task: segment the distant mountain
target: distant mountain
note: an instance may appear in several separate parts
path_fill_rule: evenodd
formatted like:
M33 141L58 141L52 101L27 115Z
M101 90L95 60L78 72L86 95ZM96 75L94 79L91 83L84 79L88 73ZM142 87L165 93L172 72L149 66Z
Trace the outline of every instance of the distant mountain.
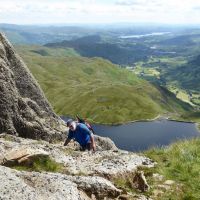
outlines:
M159 44L164 45L180 45L178 46L183 45L193 45L194 43L193 41L194 37L199 37L200 35L200 34L196 35L183 35L170 38L160 41Z
M29 25L25 25L5 24L0 24L0 31L4 32L9 39L13 44L45 44L51 42L57 42L65 40L69 40L75 38L81 37L92 33L96 33L97 31L93 28L87 27L67 26L52 26L54 25L49 26Z
M99 57L110 60L112 62L116 64L125 65L132 64L137 61L142 60L147 60L147 56L150 52L149 48L141 44L134 45L126 44L125 45L118 43L113 43L109 41L106 41L98 35L91 35L73 40L60 42L56 43L50 43L45 45L46 47L57 48L66 48L70 47L73 48L81 55L85 57Z
M127 24L123 23L113 24L107 24L103 25L97 24L64 24L56 25L58 24L46 25L21 25L0 23L0 31L4 32L7 36L12 42L14 44L43 44L55 42L60 42L64 40L69 40L93 34L105 34L111 37L111 38L115 37L117 38L122 35L141 34L149 33L153 32L164 31L162 32L168 31L172 32L176 30L181 30L177 27L164 26L141 24Z
M129 71L118 67L110 62L100 58L85 58L71 53L71 50L56 49L39 46L18 46L17 49L19 53L24 59L37 80L38 80L47 97L53 106L58 115L74 116L79 114L88 118L94 122L103 123L119 123L136 120L147 119L151 119L160 114L183 113L187 110L191 110L191 107L187 104L179 100L171 93L163 87L155 86L144 80L139 78ZM37 53L42 51L48 53L44 55Z

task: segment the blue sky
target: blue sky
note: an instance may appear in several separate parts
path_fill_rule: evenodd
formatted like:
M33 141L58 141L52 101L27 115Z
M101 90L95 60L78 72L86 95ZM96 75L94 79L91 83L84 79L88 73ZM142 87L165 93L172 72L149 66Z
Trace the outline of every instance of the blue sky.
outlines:
M137 23L141 22L146 23L156 23L179 24L200 24L200 0L0 0L0 23L32 24L77 23L107 23L126 22Z

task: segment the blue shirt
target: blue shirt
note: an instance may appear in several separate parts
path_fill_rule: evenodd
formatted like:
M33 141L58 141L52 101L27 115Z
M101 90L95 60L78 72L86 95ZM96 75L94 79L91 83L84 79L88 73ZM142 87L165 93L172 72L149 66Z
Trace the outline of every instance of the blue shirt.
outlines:
M86 144L90 141L91 133L90 131L85 124L79 123L78 123L75 131L69 130L68 139L75 139L75 141L76 141L82 146L88 145Z

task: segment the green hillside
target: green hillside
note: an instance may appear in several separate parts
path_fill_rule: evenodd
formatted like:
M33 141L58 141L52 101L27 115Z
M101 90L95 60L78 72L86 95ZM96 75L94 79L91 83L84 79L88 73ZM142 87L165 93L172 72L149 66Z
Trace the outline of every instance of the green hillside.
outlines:
M186 64L173 69L172 70L167 72L166 75L167 79L169 79L169 81L174 81L176 80L181 86L181 87L189 90L193 90L200 91L200 55L199 55L194 58L186 63Z
M88 36L82 37L77 39L69 40L71 41L65 40L61 42L51 43L45 44L46 47L57 48L69 48L69 47L74 49L82 56L91 58L96 57L100 57L106 59L107 59L113 63L123 65L131 65L135 62L141 60L146 61L148 56L151 52L146 46L140 43L136 44L135 43L135 42L128 43L124 41L122 43L119 39L113 42L111 38L106 38L99 35L90 35Z
M46 47L36 46L17 46L16 48L18 52L23 58L33 74L38 81L57 114L62 115L73 116L77 114L89 118L91 121L99 123L119 123L136 120L147 119L151 119L160 114L165 114L169 115L169 112L179 113L186 109L186 110L191 109L188 105L176 99L174 95L165 89L160 87L156 87L144 80L137 77L132 73L126 69L122 69L108 61L100 58L86 58L78 56L78 54L71 49L50 49Z

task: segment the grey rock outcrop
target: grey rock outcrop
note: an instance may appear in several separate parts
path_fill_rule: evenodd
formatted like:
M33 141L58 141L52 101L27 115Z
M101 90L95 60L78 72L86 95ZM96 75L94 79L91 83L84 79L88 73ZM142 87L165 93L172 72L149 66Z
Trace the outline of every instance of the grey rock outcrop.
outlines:
M29 71L27 67L20 57L16 53L13 47L2 33L0 33L0 111L0 134L4 132L11 134L16 135L27 138L42 139L49 141L61 139L62 135L63 127L62 121L59 117L55 115L52 109L35 79L34 78Z
M19 155L28 154L33 156L35 151L35 155L42 152L44 155L48 155L55 161L64 165L69 174L74 175L84 174L85 175L96 175L104 177L109 178L126 175L132 173L137 170L137 167L141 166L154 167L154 162L147 158L130 152L120 150L116 151L110 150L96 151L95 153L89 152L85 152L75 151L69 147L65 147L59 144L50 144L45 141L38 141L29 139L25 139L14 136L9 136L9 139L6 134L0 135L0 145L1 149L0 164L3 164L9 157L14 152L18 152Z
M111 198L113 198L112 199L120 195L121 190L117 189L111 182L101 177L93 176L94 177L86 176L70 176L58 173L48 173L42 172L44 173L32 172L18 172L17 174L27 182L31 182L34 186L34 187L39 189L40 190L45 190L49 187L46 186L53 183L61 184L59 190L62 191L65 186L63 183L65 181L71 182L77 186L78 190L80 190L84 192L90 197L95 196L95 198L100 199L104 199L104 197ZM52 187L51 190L55 191L57 189Z
M45 199L56 200L100 200L104 199L106 200L119 199L148 200L153 200L150 198L146 197L143 195L119 195L121 192L121 190L117 189L111 182L103 178L99 177L86 177L70 176L57 173L48 173L44 172L40 173L36 172L28 172L22 171L22 172L5 167L0 166L0 184L1 188L0 193L0 200L9 200L13 199L18 200L47 200Z
M49 175L45 175L38 173L32 173L25 172L22 175L21 173L6 167L0 166L0 184L1 188L0 193L0 200L8 200L12 199L19 200L44 200L48 199L55 200L59 199L72 200L86 200L78 189L76 184L57 175L57 177ZM25 178L26 173L30 176Z
M112 182L115 178L122 178L133 177L134 173L137 172L137 168L145 165L147 167L153 167L155 163L147 158L130 152L119 150L101 150L94 152L96 153L86 152L74 151L73 147L69 146L65 147L61 144L51 144L45 141L40 140L40 141L30 139L26 139L6 134L0 134L0 165L10 166L5 163L15 160L15 166L21 166L21 162L30 158L31 160L35 157L42 155L46 155L63 167L62 173L33 172L17 171L6 167L0 166L0 188L4 188L0 192L0 199L9 199L13 194L12 190L16 191L14 199L34 199L33 194L35 193L35 199L41 200L44 199L80 199L84 200L99 199L124 199L125 197L121 196L123 191L115 186ZM140 197L135 197L132 199L141 199L141 195ZM129 200L129 195L127 193L128 198Z

